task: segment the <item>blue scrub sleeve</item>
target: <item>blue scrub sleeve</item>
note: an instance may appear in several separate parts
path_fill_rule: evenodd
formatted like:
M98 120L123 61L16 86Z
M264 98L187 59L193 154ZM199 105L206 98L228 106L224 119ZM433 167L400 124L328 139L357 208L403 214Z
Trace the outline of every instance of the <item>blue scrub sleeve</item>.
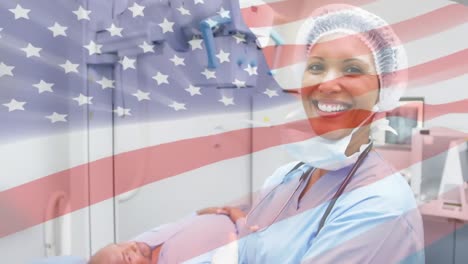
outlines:
M379 205L380 199L373 199L369 199L358 203L338 216L328 221L309 247L309 248L300 263L416 263L424 263L424 243L423 232L420 215L417 209L411 209L405 212L392 212L375 210Z

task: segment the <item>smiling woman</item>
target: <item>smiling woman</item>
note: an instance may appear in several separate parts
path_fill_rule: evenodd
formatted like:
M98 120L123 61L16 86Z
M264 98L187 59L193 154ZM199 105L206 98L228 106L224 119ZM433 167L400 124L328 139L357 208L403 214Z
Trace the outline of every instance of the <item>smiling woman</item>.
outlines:
M304 40L297 43L307 43L307 48L303 50L305 63L298 73L302 78L299 106L286 116L292 121L282 126L286 149L297 161L281 167L267 181L268 190L260 194L245 219L237 219L241 236L245 236L240 245L240 263L424 263L422 222L412 192L404 178L373 149L372 126L379 117L375 114L397 107L406 81L406 65L405 54L397 37L387 23L377 16L357 7L346 5L329 5L316 9L298 33Z
M404 91L407 79L406 54L398 38L388 24L380 18L362 9L346 5L327 5L317 9L298 31L297 43L306 43L306 49L299 49L299 53L305 58L304 66L295 73L301 76L302 82L299 90L302 104L299 110L287 117L304 121L300 127L295 124L287 126L283 138L287 144L286 148L292 156L318 168L335 170L354 163L359 155L371 143L372 127L392 131L376 113L390 110L398 106L398 101Z

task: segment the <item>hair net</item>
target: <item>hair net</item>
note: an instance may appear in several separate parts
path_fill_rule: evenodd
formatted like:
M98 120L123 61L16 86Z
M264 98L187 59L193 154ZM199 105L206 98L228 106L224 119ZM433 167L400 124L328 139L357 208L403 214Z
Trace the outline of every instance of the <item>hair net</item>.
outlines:
M404 92L407 80L407 63L405 49L401 46L400 41L388 24L381 18L360 8L348 5L340 4L333 4L319 8L313 12L311 16L300 28L296 41L300 44L307 44L306 56L312 47L318 40L326 35L338 33L351 34L356 34L369 47L372 52L380 84L379 100L373 111L388 111L398 106L399 99Z

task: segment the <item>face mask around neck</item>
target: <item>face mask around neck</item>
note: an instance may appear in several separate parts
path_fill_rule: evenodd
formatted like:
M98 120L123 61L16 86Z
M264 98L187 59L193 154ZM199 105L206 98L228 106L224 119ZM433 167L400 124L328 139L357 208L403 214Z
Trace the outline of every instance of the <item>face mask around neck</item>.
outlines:
M369 115L360 125L352 129L351 133L339 139L328 139L318 135L315 135L303 111L296 110L286 117L287 120L300 120L289 123L281 130L281 137L284 142L288 142L295 141L295 142L283 145L289 154L296 159L306 163L316 168L334 171L348 166L354 163L362 152L372 142L370 141L360 146L358 151L347 157L345 153L350 143L353 136L373 115ZM301 116L304 118L299 118Z

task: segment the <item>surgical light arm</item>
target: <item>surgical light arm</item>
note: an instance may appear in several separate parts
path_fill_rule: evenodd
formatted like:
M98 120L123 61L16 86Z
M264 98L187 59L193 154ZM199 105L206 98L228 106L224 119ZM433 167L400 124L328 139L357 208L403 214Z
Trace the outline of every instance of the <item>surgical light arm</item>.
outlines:
M216 46L215 48L213 28L214 29L218 27L232 22L232 19L229 17L225 18L218 15L218 16L211 17L200 22L200 30L204 39L207 51L208 61L208 68L216 68L217 64L215 58Z

